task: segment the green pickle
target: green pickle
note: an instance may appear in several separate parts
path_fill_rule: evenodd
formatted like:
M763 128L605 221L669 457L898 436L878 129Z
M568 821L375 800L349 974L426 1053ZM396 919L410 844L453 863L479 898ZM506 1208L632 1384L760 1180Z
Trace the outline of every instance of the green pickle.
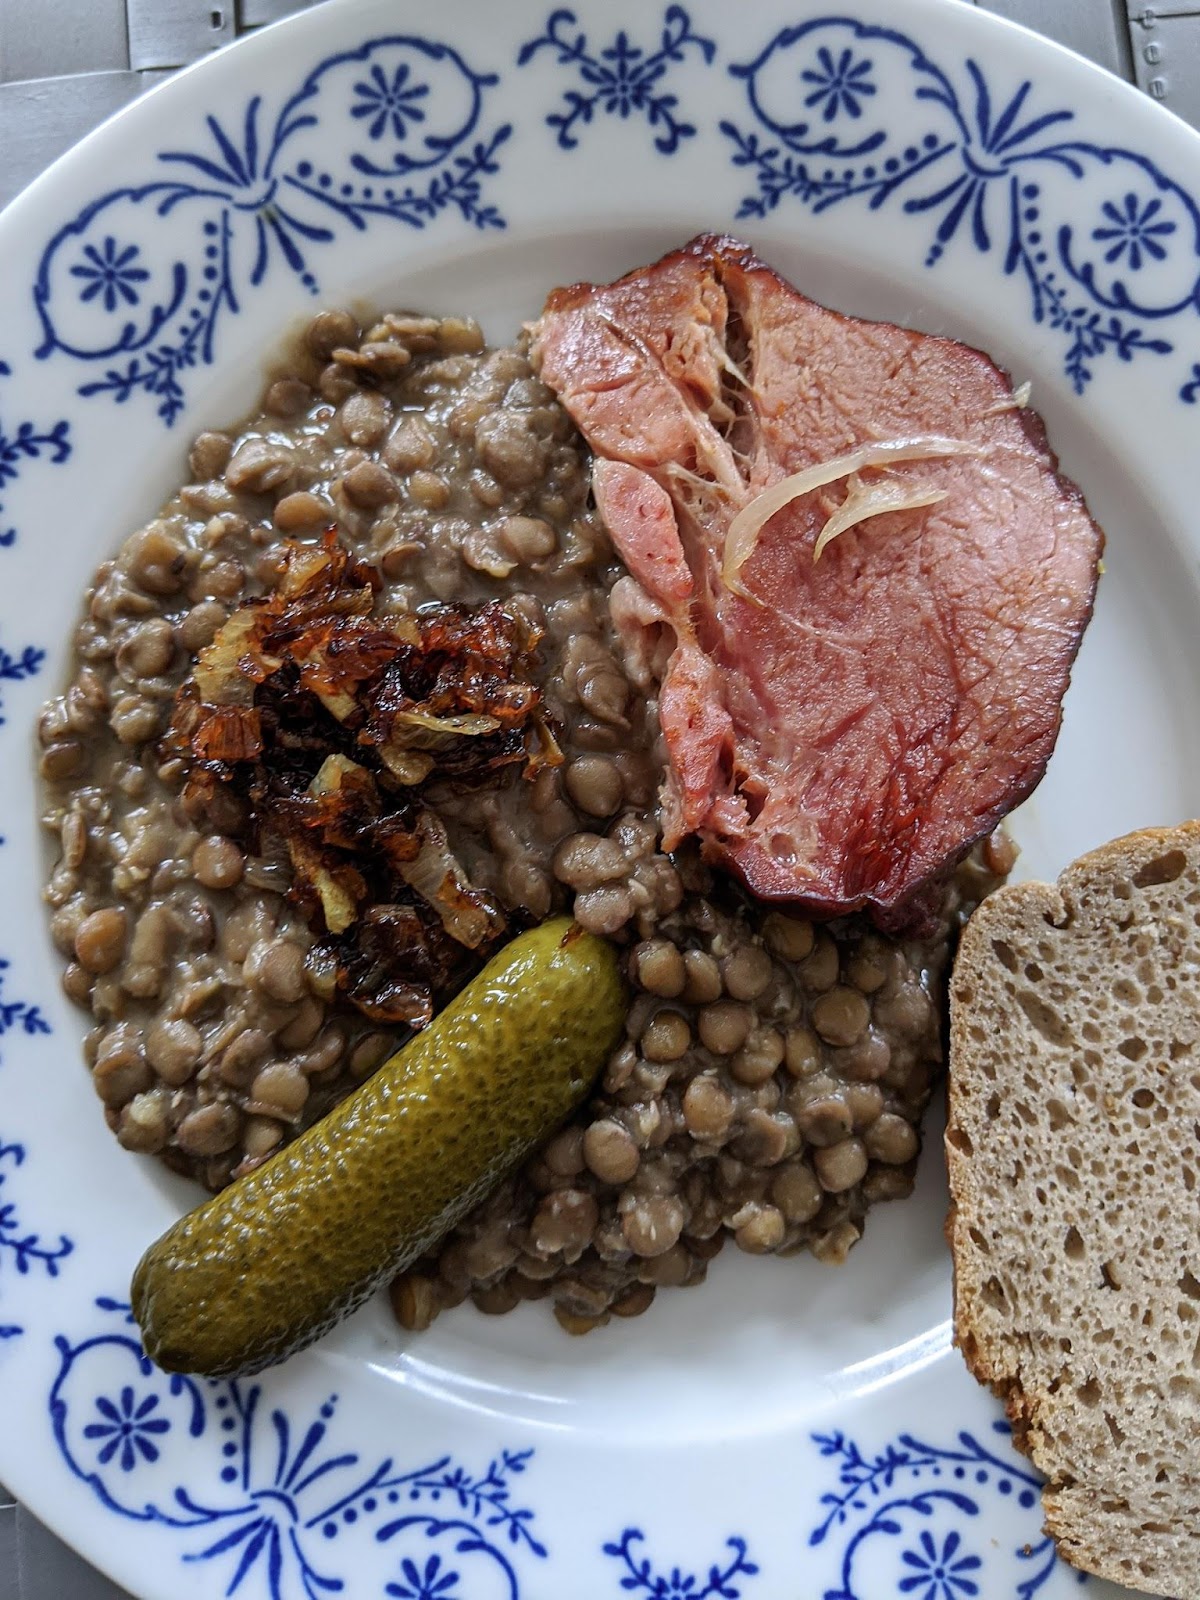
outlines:
M280 1361L313 1342L424 1253L557 1128L588 1093L622 1032L626 998L615 949L558 917L511 941L444 1010L351 1096L262 1165L178 1221L145 1253L133 1277L132 1302L148 1356L165 1370L217 1376L247 1375Z

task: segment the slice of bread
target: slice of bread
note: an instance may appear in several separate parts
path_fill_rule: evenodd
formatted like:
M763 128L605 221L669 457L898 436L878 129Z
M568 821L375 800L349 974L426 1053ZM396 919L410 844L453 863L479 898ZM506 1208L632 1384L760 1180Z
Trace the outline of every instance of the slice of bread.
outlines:
M953 974L947 1150L951 1195L947 1234L955 1261L955 1337L973 1373L1005 1398L1016 1441L1049 1479L1042 1495L1047 1525L1067 1561L1143 1592L1200 1600L1200 822L1132 834L1086 855L1066 869L1056 885L1025 883L1004 887L984 902L965 929Z

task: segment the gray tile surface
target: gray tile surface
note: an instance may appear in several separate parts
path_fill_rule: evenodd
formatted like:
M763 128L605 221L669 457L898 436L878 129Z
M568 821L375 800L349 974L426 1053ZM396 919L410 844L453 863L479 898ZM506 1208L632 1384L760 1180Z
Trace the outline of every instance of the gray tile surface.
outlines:
M237 15L239 29L243 30L269 24L297 11L309 8L320 0L238 0Z
M236 21L233 0L209 0L202 4L195 0L127 0L129 65L135 71L176 67L195 60L214 48L232 41L236 36Z
M92 127L161 77L234 37L235 32L264 25L321 0L0 0L0 206ZM1169 108L1200 125L1200 0L975 0L981 6L1038 30L1140 85ZM0 1485L0 1600L123 1600L124 1595L53 1536Z
M17 1588L12 1600L130 1600L126 1592L111 1583L53 1535L25 1509L21 1507L16 1516L16 1560ZM0 1600L4 1600L4 1590L0 1585Z
M1150 5L1139 0L1127 0L1129 20L1151 29L1157 19L1195 16L1200 14L1200 9L1195 0L1155 0Z
M17 1511L12 1505L0 1507L0 1600L22 1600L19 1588L19 1573L17 1555ZM110 1600L109 1596L98 1595L95 1600ZM61 1600L75 1600L64 1595Z
M0 86L0 205L16 194L53 161L104 120L142 92L144 86L138 75L126 70L32 79Z
M17 1542L17 1512L13 1495L4 1485L0 1483L0 1600L20 1600L18 1585Z
M123 69L129 65L126 31L125 0L87 0L86 4L54 6L53 25L48 25L49 5L32 3L18 4L0 3L0 82L81 73Z
M1126 0L976 0L980 6L1044 34L1124 77L1131 77L1129 31L1126 13Z
M1193 0L1190 5L1152 8L1139 6L1132 25L1133 63L1135 79L1142 88L1178 115L1200 127L1200 4Z

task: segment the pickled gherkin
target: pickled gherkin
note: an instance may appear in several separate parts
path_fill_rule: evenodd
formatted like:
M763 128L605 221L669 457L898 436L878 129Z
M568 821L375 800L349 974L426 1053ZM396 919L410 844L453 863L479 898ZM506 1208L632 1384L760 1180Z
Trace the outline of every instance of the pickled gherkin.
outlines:
M511 941L441 1013L355 1092L292 1143L175 1224L144 1255L133 1277L132 1302L147 1354L164 1369L216 1376L250 1375L308 1346L367 1299L381 1284L416 1261L558 1127L588 1093L622 1032L626 1000L616 951L607 942L558 917Z

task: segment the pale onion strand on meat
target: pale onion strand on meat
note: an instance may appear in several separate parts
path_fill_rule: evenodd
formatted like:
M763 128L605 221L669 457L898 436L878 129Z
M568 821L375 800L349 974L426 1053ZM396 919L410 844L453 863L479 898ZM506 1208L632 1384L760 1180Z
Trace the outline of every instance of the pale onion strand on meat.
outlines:
M864 445L849 453L814 465L788 476L756 496L732 519L726 539L721 577L727 588L748 598L739 578L740 571L755 550L763 527L778 512L795 500L867 468L883 467L900 462L983 454L980 447L968 441L936 436L928 436L902 440L881 441Z
M814 565L819 561L824 551L832 541L857 524L884 514L919 509L937 504L947 499L948 491L935 489L908 489L896 479L886 478L864 485L855 473L848 480L848 493L842 504L827 520L814 546L812 557Z
M983 418L989 418L1009 411L1026 409L1030 405L1032 393L1032 380L1026 380L1007 398L996 402L981 413Z

